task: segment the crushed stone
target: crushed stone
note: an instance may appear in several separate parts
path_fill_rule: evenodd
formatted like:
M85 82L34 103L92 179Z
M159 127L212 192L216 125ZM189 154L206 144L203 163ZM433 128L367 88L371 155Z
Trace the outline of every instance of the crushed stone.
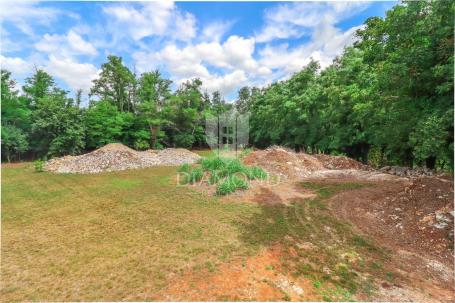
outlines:
M59 158L53 158L45 163L44 170L57 173L79 173L86 174L144 168L156 166L178 166L186 163L191 164L197 162L200 158L200 156L188 150L179 148L170 148L158 151L154 150L141 151L137 151L119 143L111 143L89 153L77 156L66 156Z

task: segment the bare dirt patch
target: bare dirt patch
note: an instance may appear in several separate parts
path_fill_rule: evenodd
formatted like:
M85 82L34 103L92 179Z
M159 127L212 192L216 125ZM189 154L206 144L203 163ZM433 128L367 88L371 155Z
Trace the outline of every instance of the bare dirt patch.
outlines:
M275 245L269 248L261 250L256 256L236 259L221 265L215 269L207 269L196 271L190 271L171 280L170 286L157 294L157 300L174 301L244 301L309 301L319 297L314 291L314 287L308 279L297 278L283 272L281 265L281 259L285 256L282 245Z
M340 193L329 200L330 207L336 216L353 223L361 232L370 236L378 243L390 250L392 255L391 261L387 266L390 272L396 271L394 284L385 283L379 287L376 300L395 301L411 300L420 302L441 301L451 301L455 299L454 277L453 222L453 183L442 179L431 177L427 177L404 181L394 181L374 182L371 186L347 192ZM329 179L321 182L331 182Z

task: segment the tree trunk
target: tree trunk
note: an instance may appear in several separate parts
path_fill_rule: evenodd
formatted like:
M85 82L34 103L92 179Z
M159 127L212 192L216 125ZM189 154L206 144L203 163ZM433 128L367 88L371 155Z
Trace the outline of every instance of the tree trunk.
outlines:
M151 136L152 149L156 149L157 143L157 135L159 131L160 127L158 126L150 126Z

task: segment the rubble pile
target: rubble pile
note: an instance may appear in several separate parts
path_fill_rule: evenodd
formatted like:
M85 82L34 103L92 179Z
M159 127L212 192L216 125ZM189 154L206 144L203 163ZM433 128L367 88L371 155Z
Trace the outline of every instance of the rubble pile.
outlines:
M118 171L130 169L135 169L151 167L160 165L165 166L177 166L186 163L192 164L198 161L200 156L185 149L177 149L171 148L158 151L153 150L141 151L136 151L128 147L118 143L111 143L92 152L78 156L68 156L52 159L46 162L45 166L45 170L60 173L96 173L112 171Z
M254 165L259 166L265 170L270 174L286 178L296 178L308 176L314 171L324 169L322 163L310 155L303 153L296 153L293 151L277 146L273 146L263 150L258 150L251 153L244 158L243 161L246 165Z
M316 155L312 155L321 162L326 169L347 169L368 170L369 168L370 167L366 165L351 158L344 156L334 156L323 154L314 154Z
M436 175L434 171L425 167L420 168L414 168L395 166L386 166L379 169L380 171L391 174L403 177L416 177L431 176Z

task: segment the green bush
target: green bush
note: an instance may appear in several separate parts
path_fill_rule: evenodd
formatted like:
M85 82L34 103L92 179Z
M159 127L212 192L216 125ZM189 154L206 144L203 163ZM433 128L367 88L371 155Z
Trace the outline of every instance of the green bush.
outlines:
M226 159L218 157L209 157L211 158L206 158L202 159L201 164L204 170L217 170L225 168L227 164L229 161L229 159Z
M200 181L203 177L204 172L203 172L202 168L198 168L200 167L192 169L188 176L189 179L189 183L193 184Z
M231 193L235 191L236 189L234 185L228 180L230 179L225 179L225 180L217 185L216 192L219 195L226 195Z
M174 136L174 140L175 144L179 147L188 148L192 147L193 144L195 140L195 139L194 135L182 133L184 134L178 134Z
M248 184L243 178L239 178L239 177L235 175L230 175L232 176L227 177L224 181L218 184L217 189L216 191L218 195L226 195L234 192L238 189L248 189Z
M184 163L186 164L181 165L178 170L178 172L180 172L189 173L191 169L191 167L188 163Z
M42 160L37 160L34 162L35 172L43 172L44 170L44 161Z
M229 175L230 175L244 171L245 167L238 159L233 159L228 162L226 168L228 176Z
M260 179L265 179L267 178L267 174L262 168L255 166L251 167L245 167L244 171L243 171L249 180Z
M208 181L210 185L212 185L218 183L221 178L221 177L218 171L215 170L211 170L210 172L210 176Z

